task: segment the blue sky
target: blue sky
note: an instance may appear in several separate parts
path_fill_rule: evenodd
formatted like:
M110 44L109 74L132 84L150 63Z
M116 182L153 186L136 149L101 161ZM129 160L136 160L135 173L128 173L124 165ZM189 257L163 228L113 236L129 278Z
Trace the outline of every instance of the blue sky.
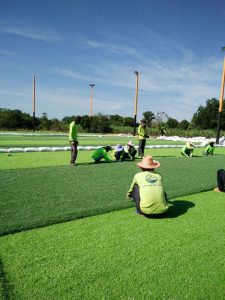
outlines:
M144 111L163 112L180 121L184 119L190 120L200 104L204 105L206 100L213 97L219 99L224 53L220 50L225 44L225 2L220 0L81 0L0 0L0 107L20 110L32 114L32 78L36 75L36 115L40 116L45 111L50 118L61 118L65 116L90 114L90 90L89 83L95 83L93 98L93 113L116 114L133 117L135 90L135 69L139 72L138 120Z

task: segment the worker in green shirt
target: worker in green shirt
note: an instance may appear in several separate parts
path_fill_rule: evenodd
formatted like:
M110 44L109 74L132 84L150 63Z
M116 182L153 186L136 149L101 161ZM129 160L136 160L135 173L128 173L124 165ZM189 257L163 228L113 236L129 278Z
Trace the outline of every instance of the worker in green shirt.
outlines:
M208 156L209 155L213 155L214 153L215 148L214 143L213 141L210 141L206 147L203 153L204 155Z
M134 176L133 181L127 194L127 198L133 198L136 204L137 212L138 214L146 216L152 215L161 214L167 211L169 207L167 201L165 192L162 183L162 177L157 172L153 171L161 165L158 161L153 160L152 156L147 156L142 159L142 161L138 163L137 162L137 166L141 168L142 172L138 173Z
M192 157L193 155L194 147L195 147L193 143L187 142L185 146L182 148L181 153L183 156L188 157Z
M108 145L104 146L106 147L102 147L94 151L93 155L92 156L92 157L96 163L100 162L100 160L105 159L107 163L108 162L112 162L112 160L109 155L108 153L111 149L112 151L112 147Z
M76 116L74 121L70 123L69 130L69 142L71 146L71 154L70 165L73 166L77 166L76 161L78 150L77 148L79 143L78 142L78 125L80 124L81 120L81 116Z
M146 120L142 119L144 120L141 120L141 123L138 128L138 134L139 144L138 153L138 157L141 158L144 156L144 152L146 143L146 138L150 137L147 134L147 130L146 126L147 128Z

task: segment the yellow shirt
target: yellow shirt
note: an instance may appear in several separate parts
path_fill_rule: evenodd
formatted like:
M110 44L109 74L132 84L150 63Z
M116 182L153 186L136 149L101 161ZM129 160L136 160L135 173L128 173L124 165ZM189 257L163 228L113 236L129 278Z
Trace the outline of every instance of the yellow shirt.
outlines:
M74 122L76 121L74 121L70 123L69 134L69 140L70 142L74 141L78 141L77 132L78 134L78 125Z
M146 214L159 214L164 212L167 211L168 207L169 207L167 202L165 198L165 193L162 184L162 176L153 171L145 171L143 172L137 173L134 177L132 184L131 184L129 192L133 190L134 185L136 184L139 186L140 200L140 205L141 211L145 213Z
M147 130L145 126L139 125L138 130L138 138L141 139L146 139L146 137L145 137L147 134Z

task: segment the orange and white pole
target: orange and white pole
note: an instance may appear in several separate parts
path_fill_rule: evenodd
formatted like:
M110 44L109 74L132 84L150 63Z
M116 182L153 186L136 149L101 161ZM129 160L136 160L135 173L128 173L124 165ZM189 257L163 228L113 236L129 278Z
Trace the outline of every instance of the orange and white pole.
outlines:
M139 75L138 71L133 72L135 73L136 77L136 90L135 95L134 110L134 135L133 133L134 137L136 134L136 130L137 116L137 112L138 96L138 87Z
M223 105L224 94L224 90L225 74L225 56L224 58L223 70L222 75L221 88L220 93L219 106L218 121L217 132L216 143L218 144L219 142L221 126L221 121ZM222 49L224 49L223 47Z
M33 78L33 131L35 131L35 112L36 98L36 80L34 75Z

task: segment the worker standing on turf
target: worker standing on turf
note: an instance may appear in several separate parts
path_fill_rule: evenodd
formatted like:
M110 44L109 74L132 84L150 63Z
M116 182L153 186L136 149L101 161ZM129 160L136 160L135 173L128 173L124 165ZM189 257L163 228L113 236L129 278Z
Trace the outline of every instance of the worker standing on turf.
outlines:
M142 119L144 120L141 120L141 123L138 128L138 134L139 144L138 153L138 157L141 158L144 156L144 152L146 143L146 138L150 137L147 134L147 127L146 120Z
M74 121L70 123L69 132L69 140L71 147L71 154L70 165L73 166L77 166L76 161L78 150L77 148L79 143L78 142L78 125L80 124L81 120L81 116L76 116Z
M195 147L193 143L187 142L185 146L182 148L181 153L183 156L188 157L192 157L193 155L194 147Z
M207 156L209 155L213 155L214 153L215 148L214 143L213 141L210 141L206 147L203 154Z
M162 183L162 176L153 170L157 168L161 165L158 161L153 160L152 156L147 156L142 159L142 161L138 163L137 162L137 166L141 168L142 172L138 173L134 176L133 181L127 194L127 198L133 198L136 204L137 212L138 214L147 216L148 215L162 214L167 211L169 207L166 199L166 195Z

